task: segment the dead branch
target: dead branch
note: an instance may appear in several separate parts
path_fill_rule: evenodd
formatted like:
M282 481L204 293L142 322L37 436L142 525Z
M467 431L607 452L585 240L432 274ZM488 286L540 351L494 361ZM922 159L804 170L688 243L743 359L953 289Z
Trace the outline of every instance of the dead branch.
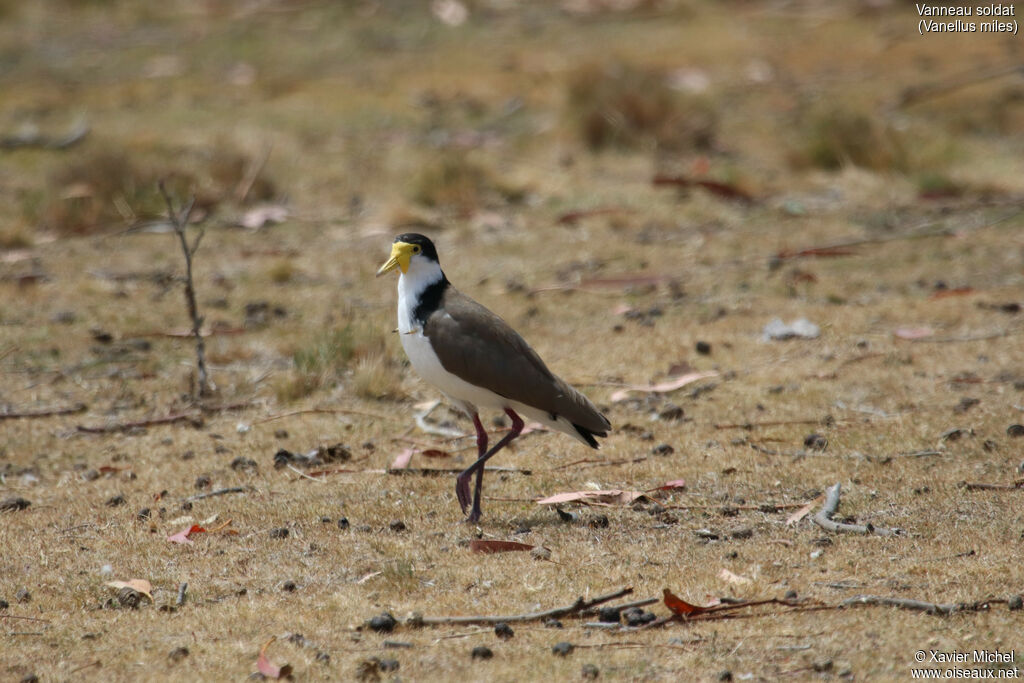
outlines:
M843 523L832 520L838 506L841 488L839 482L827 489L823 506L812 518L814 522L824 529L834 532L846 532L870 535L889 536L902 534L902 530L894 528L876 527L870 524L862 525Z
M579 466L591 467L612 466L637 463L647 461L647 456L638 457L630 459L610 460L594 459L586 458L550 468L550 471L557 471Z
M185 499L186 502L192 502L213 497L237 493L246 493L253 489L249 487L230 487L192 496Z
M803 508L808 503L782 503L780 504L770 503L764 504L744 504L740 505L718 504L673 505L661 505L663 509L693 510L713 509L718 510L726 509L731 510L755 510L763 512L776 512L788 509Z
M83 433L91 433L96 434L122 432L145 427L183 422L188 422L198 429L204 423L200 414L190 412L143 420L124 422L98 426L77 425L77 431Z
M0 412L0 420L11 419L37 418L78 413L86 410L87 406L82 403L77 403L71 406L48 408L36 410L18 411L11 411L7 408Z
M632 587L626 587L611 593L588 600L579 597L574 604L539 612L502 616L470 616L432 617L416 616L409 619L406 624L413 626L459 624L488 624L517 622L540 621L559 618L579 613L601 604L620 598L633 592Z
M829 421L821 419L802 419L798 420L790 420L768 421L737 423L717 423L713 424L713 429L740 429L751 430L758 427L793 426L798 425L806 425L817 426L834 423L836 420Z
M838 607L847 607L859 605L891 606L909 610L925 612L929 614L948 615L953 613L966 611L973 612L988 610L991 604L1007 602L1004 600L997 599L968 603L952 603L942 604L909 599L868 595L858 595L843 601Z
M167 206L169 220L179 240L185 260L186 271L185 276L185 297L189 315L192 322L192 333L195 339L197 362L198 397L201 398L210 394L205 355L205 343L201 332L203 317L199 315L195 292L193 273L193 258L204 235L204 230L200 230L192 244L188 243L186 232L191 214L195 204L195 196L191 198L180 213L175 211L171 198L164 184L161 180L157 186Z

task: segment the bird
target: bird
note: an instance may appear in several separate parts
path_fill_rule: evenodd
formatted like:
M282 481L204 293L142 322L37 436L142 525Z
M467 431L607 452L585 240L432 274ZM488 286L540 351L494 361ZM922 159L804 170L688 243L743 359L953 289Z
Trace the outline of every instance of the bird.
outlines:
M481 517L481 494L485 463L522 433L525 417L558 432L562 432L595 449L599 447L597 439L606 437L611 428L610 422L588 398L550 371L530 345L503 319L452 286L441 267L434 243L424 235L408 232L395 237L389 258L376 272L377 277L399 269L397 311L399 339L412 366L423 379L441 391L453 405L472 419L476 433L478 459L456 477L456 495L467 522L476 523ZM501 410L512 420L511 430L488 450L488 436L478 415L480 410ZM470 479L475 475L475 487L470 507Z

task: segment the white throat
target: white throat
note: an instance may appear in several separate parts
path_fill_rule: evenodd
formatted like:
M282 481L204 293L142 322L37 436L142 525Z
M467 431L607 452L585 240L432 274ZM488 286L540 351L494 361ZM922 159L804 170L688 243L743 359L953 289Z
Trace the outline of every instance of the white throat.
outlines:
M419 325L413 319L413 312L418 304L422 293L428 287L441 280L444 276L439 264L435 261L418 256L411 259L407 273L400 274L398 284L398 326L400 334L407 334L418 330Z

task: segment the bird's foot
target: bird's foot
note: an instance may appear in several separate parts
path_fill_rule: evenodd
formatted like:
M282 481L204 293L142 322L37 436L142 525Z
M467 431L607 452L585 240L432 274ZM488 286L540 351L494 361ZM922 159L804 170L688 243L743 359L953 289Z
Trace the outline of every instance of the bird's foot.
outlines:
M456 484L456 492L458 501L464 514L466 513L471 503L470 484L471 474L464 472L457 477Z
M466 524L475 524L480 521L481 513L481 509L474 507L471 511L467 516L465 520Z

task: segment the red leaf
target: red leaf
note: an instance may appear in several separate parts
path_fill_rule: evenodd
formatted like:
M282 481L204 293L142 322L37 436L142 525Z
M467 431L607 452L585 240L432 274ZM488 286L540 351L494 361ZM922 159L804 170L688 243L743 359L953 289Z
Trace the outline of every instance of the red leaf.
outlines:
M667 482L660 486L647 490L650 491L663 491L675 489L680 488L686 488L685 480L680 479Z
M812 247L796 250L784 249L777 253L777 258L783 260L805 257L838 257L857 254L856 250L852 247L836 246L823 246L821 247Z
M470 542L470 551L477 553L496 553L514 551L527 551L531 550L536 546L512 541L490 540L485 540L475 539Z
M421 452L421 455L432 458L444 458L451 457L450 453L446 451L438 449L428 449Z
M168 537L167 540L173 543L186 544L191 544L192 542L189 538L190 535L194 533L202 533L207 531L199 525L192 525L191 527Z
M257 670L264 676L271 679L291 678L292 672L292 668L288 663L280 667L272 663L266 655L266 651L269 645L277 639L273 636L261 647L257 661Z
M961 287L957 288L940 290L935 292L929 296L929 300L937 300L945 298L968 295L976 291L970 287Z
M684 601L673 594L667 587L663 592L665 605L675 614L681 616L691 616L708 611L709 608L693 605Z
M576 225L581 219L593 216L618 214L621 213L628 213L627 209L615 207L607 207L585 210L571 211L563 214L557 218L556 223L562 225Z

